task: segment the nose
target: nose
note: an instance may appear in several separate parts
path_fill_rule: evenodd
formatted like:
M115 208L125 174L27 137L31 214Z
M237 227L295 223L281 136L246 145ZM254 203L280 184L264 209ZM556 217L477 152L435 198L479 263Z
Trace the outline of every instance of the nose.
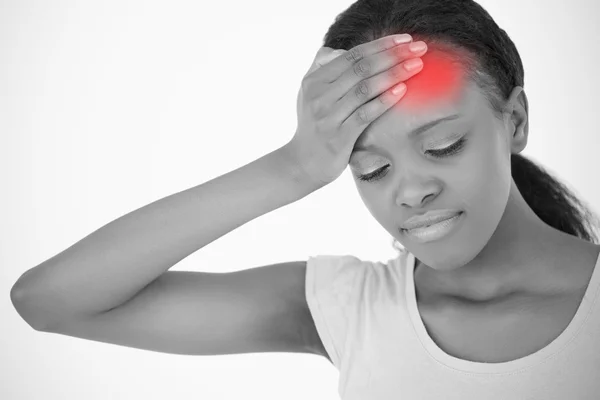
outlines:
M422 165L418 159L415 163L408 159L409 155L404 157L406 164L402 167L396 169L394 179L392 186L396 205L400 207L408 207L414 209L418 209L423 208L433 201L440 193L443 189L443 181L427 170L427 165Z
M412 185L412 186L399 189L396 196L396 203L399 207L406 206L412 208L422 208L432 201L437 197L438 191L431 185Z

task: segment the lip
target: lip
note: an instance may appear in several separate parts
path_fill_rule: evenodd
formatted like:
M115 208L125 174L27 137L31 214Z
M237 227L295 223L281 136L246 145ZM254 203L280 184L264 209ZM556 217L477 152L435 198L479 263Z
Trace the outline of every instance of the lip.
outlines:
M440 240L447 237L457 230L464 219L463 216L465 212L461 212L450 218L426 227L416 228L409 230L402 230L402 234L407 236L412 242L423 244Z
M454 217L458 215L464 211L452 210L444 209L446 210L438 210L430 211L426 213L414 216L405 221L401 226L401 230L407 231L418 228L429 226Z

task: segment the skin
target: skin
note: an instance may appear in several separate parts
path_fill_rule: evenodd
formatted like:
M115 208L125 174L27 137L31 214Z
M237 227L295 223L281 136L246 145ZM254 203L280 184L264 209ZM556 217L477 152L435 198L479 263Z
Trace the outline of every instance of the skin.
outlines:
M372 216L416 258L415 283L423 297L441 299L452 297L467 302L492 302L519 294L534 297L580 293L587 285L600 250L599 246L558 230L544 223L526 203L511 176L510 156L525 150L528 137L528 101L522 86L515 87L507 101L502 121L495 117L477 86L469 81L464 81L448 95L437 92L429 97L427 70L428 57L436 57L434 51L422 56L424 69L406 82L409 89L399 103L371 123L359 138L354 147L370 145L367 150L353 151L349 162L359 194ZM437 241L420 244L399 231L400 225L415 214L438 209L464 210L460 225L449 235ZM462 114L459 119L442 123L413 139L407 133L418 126L437 118L455 113ZM467 140L460 151L439 160L424 151L448 147L464 136ZM360 181L357 175L370 173L388 164L388 169L372 182Z

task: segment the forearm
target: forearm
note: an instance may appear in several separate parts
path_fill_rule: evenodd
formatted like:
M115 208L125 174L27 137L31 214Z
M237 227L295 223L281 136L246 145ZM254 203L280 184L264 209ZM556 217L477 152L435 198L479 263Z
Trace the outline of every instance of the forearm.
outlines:
M11 296L19 313L28 323L50 321L80 315L88 315L108 310L124 303L182 259L249 221L302 198L317 189L304 180L288 159L282 147L244 166L202 184L166 197L131 212L107 224L60 253L23 274L11 292Z

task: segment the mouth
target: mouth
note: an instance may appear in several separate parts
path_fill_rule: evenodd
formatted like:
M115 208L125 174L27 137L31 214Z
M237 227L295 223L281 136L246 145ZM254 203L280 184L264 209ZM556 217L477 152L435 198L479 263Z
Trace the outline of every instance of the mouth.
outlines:
M464 212L462 211L451 217L426 226L409 229L400 228L401 233L409 237L416 242L424 243L439 240L456 230L457 226L461 223Z
M401 227L400 230L403 232L407 232L421 230L428 228L437 224L439 224L454 218L460 217L460 216L465 212L461 211L457 213L448 217L435 222L429 223L425 225L419 226L414 228L406 229Z

